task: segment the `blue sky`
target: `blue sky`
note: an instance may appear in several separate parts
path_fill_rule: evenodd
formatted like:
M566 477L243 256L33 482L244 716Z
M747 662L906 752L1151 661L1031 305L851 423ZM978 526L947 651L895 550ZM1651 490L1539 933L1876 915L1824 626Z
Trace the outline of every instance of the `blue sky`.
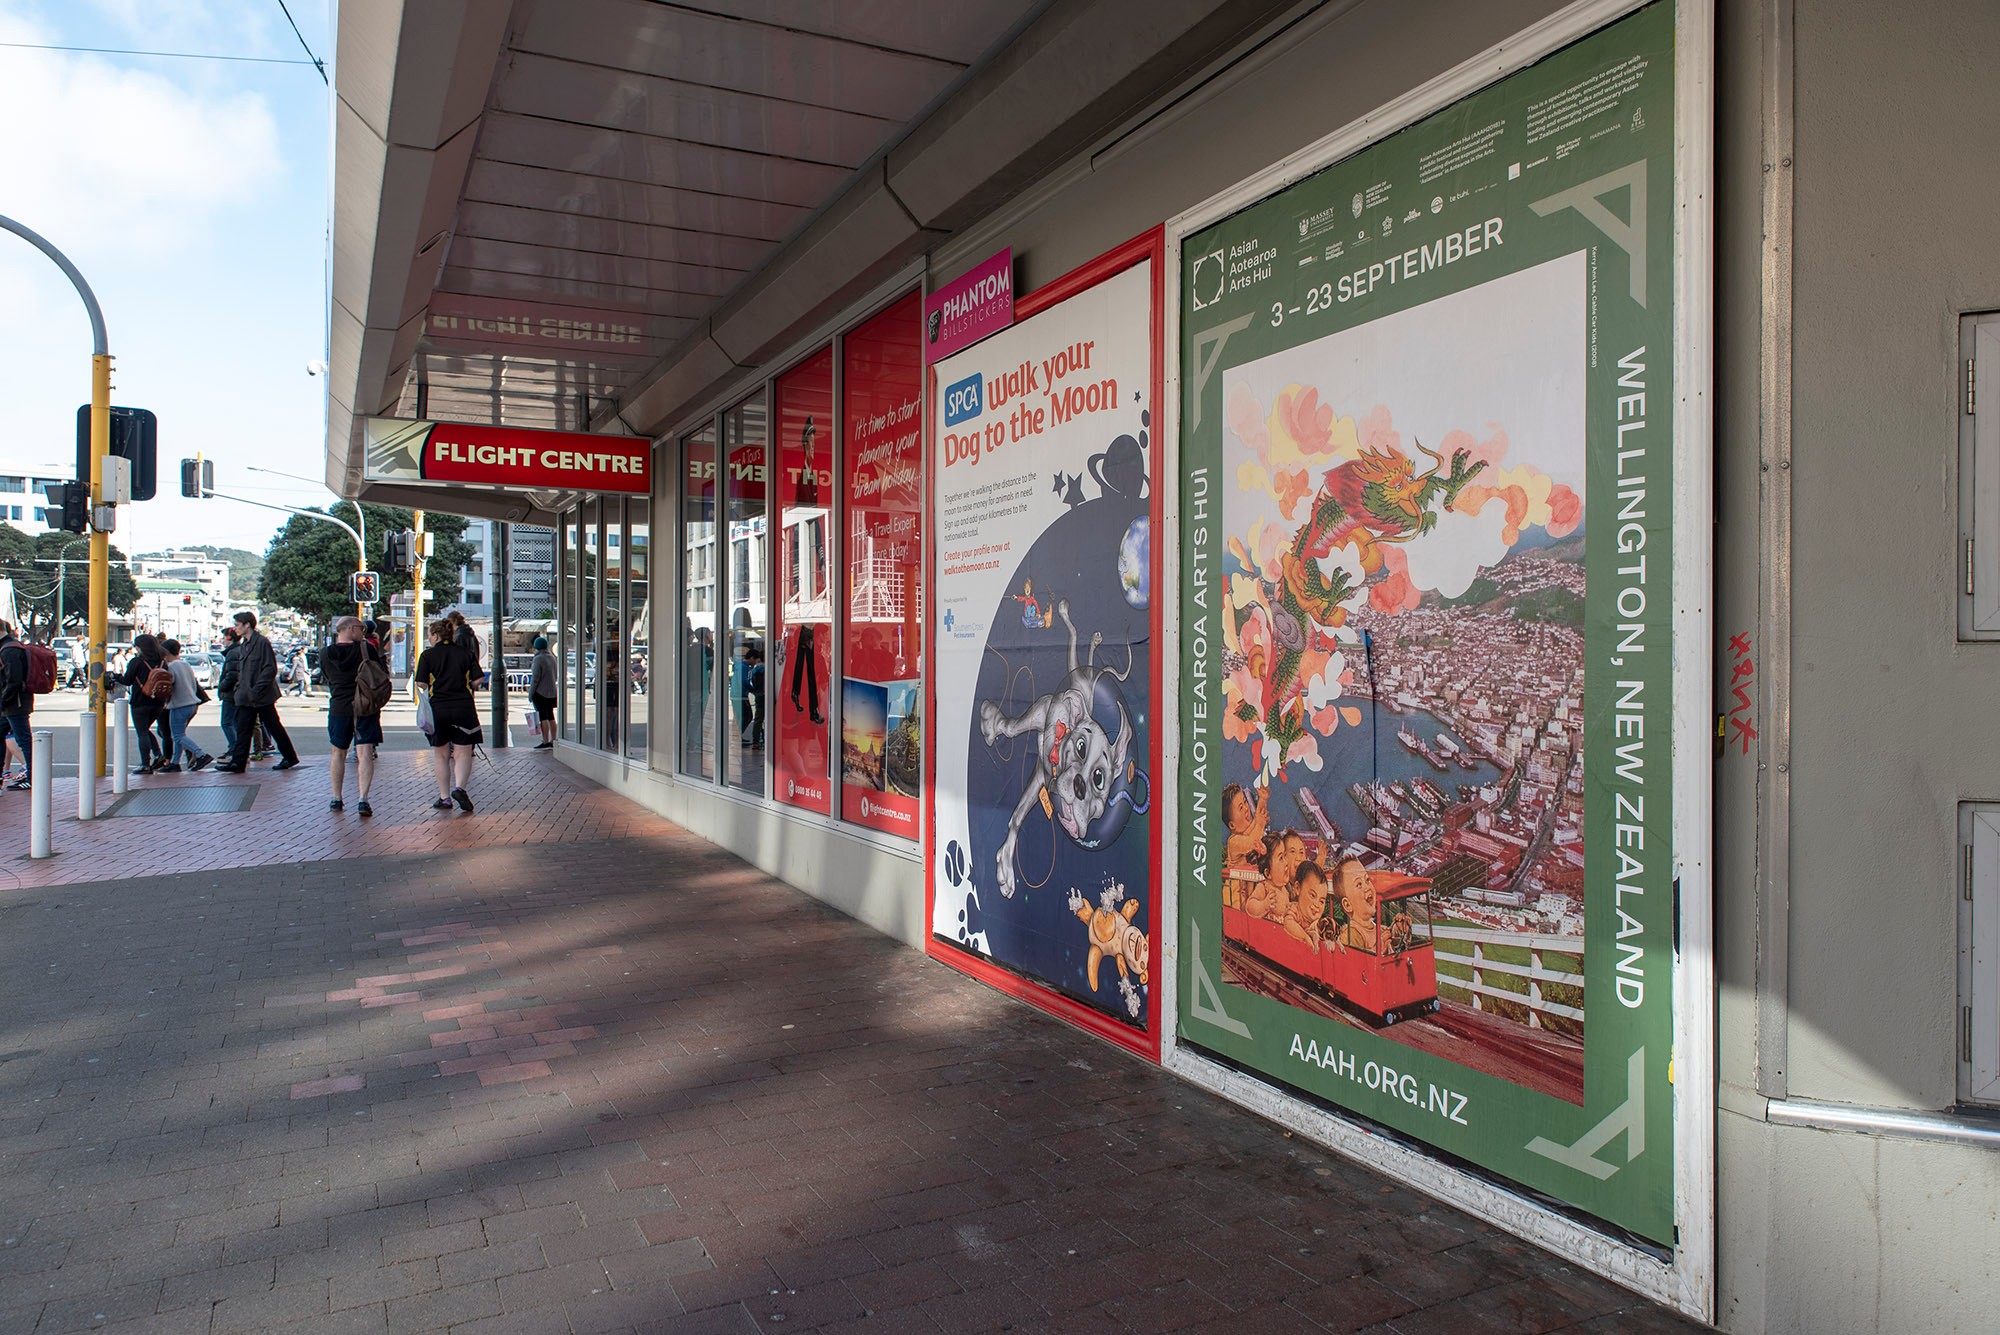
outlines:
M160 496L123 509L115 543L129 553L204 541L263 550L284 515L222 500L184 500L178 492L178 460L199 451L216 462L216 487L280 504L321 506L332 498L322 487L245 471L252 464L318 478L324 470L325 377L308 377L306 364L324 358L329 99L311 65L258 64L0 48L0 211L41 233L74 261L98 295L109 331L115 404L152 409L160 418ZM89 398L90 334L82 305L58 270L25 242L0 235L0 459L73 466L75 410ZM305 59L277 0L0 0L0 41ZM288 0L308 44L331 65L332 0Z

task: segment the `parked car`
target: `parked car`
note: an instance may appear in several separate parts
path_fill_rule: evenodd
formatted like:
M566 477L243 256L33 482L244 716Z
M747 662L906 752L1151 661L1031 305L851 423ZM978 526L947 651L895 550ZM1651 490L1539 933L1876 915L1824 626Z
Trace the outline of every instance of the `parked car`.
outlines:
M219 658L206 652L189 652L182 655L184 661L188 663L197 681L202 687L212 689L219 670Z

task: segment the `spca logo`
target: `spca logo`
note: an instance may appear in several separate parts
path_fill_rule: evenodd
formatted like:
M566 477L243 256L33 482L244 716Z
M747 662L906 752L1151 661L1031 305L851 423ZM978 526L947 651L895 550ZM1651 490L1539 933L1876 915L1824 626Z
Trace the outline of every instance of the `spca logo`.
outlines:
M947 387L945 391L944 424L949 427L980 416L983 412L982 375L976 373Z

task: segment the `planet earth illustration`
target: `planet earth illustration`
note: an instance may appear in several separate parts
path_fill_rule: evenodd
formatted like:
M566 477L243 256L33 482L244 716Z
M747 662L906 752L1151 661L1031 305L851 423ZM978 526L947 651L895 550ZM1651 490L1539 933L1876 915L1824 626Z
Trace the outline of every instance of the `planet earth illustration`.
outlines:
M1150 597L1150 525L1148 516L1140 516L1129 525L1120 544L1118 560L1118 574L1125 599L1132 607L1146 607Z

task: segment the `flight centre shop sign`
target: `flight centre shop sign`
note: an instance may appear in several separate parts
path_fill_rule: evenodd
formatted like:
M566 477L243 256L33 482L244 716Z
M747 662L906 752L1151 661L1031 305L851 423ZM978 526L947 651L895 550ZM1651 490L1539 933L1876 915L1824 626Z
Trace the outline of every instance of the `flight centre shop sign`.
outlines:
M1181 270L1179 1039L1321 1102L1360 1115L1654 1244L1674 1242L1672 987L1675 888L1672 801L1674 27L1672 6L1656 3L1182 240Z
M449 422L371 417L365 420L364 475L369 481L459 483L518 488L646 495L651 492L651 442L647 438L550 431Z

